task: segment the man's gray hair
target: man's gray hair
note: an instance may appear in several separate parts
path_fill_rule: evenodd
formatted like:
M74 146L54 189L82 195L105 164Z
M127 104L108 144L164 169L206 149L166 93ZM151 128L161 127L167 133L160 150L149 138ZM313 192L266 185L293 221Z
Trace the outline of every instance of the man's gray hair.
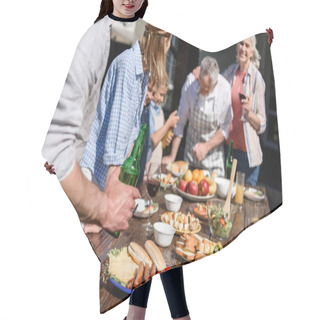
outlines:
M210 75L212 83L213 86L216 82L217 82L219 73L219 66L217 60L209 56L205 56L201 62L200 67L200 75L199 73L200 78L204 77L206 75Z

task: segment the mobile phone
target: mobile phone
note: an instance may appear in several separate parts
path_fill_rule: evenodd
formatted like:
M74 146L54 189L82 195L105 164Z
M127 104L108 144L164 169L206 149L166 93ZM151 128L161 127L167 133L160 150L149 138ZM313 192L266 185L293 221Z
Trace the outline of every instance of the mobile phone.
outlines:
M239 93L239 97L240 101L240 103L242 99L246 99L246 96L243 94Z

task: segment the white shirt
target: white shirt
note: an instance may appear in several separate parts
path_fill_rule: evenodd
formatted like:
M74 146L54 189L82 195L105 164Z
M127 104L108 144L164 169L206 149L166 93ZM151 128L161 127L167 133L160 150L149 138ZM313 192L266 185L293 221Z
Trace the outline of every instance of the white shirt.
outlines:
M183 131L190 114L191 108L195 107L200 109L207 114L212 108L212 102L215 98L215 110L219 119L219 128L222 132L226 140L228 137L229 131L233 116L231 101L231 87L224 77L219 74L217 84L213 90L207 96L199 95L199 86L197 81L192 73L190 73L187 78L181 90L181 97L178 110L178 115L180 118L176 128L173 131L176 136L183 137ZM199 100L196 106L195 106L197 99Z
M100 93L101 84L105 73L109 55L110 45L110 36L111 20L107 15L105 17L90 27L80 41L76 51L59 101L47 134L42 150L42 154L49 164L53 164L57 178L61 181L72 171L76 160L79 161L82 157L85 145L89 137L91 127L93 122Z

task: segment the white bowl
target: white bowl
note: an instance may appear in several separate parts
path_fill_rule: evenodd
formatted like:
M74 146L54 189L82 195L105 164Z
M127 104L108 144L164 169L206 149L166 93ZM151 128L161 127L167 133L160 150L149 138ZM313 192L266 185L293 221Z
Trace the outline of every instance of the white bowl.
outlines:
M170 246L171 243L174 235L175 233L175 229L171 226L165 223L161 222L157 222L153 225L154 229L155 240L158 245L162 247L166 247Z
M170 211L176 212L179 211L180 208L183 200L182 197L179 196L174 194L166 194L165 197L165 201L167 210Z
M217 177L216 176L215 181L217 185L217 195L220 197L225 199L227 197L229 186L230 180L222 177ZM231 195L232 199L235 195L236 191L236 183L233 183L232 191Z

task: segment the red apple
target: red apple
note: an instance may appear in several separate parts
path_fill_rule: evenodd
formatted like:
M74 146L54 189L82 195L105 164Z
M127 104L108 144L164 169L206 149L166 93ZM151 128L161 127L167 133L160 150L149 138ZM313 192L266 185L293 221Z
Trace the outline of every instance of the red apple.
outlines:
M188 184L186 190L189 194L196 195L197 197L198 193L198 185L196 181L195 180L191 180Z
M185 192L187 185L188 184L187 181L183 180L180 180L178 189L184 192Z
M209 190L209 184L207 180L206 179L202 179L199 184L199 196L206 196L208 194Z

